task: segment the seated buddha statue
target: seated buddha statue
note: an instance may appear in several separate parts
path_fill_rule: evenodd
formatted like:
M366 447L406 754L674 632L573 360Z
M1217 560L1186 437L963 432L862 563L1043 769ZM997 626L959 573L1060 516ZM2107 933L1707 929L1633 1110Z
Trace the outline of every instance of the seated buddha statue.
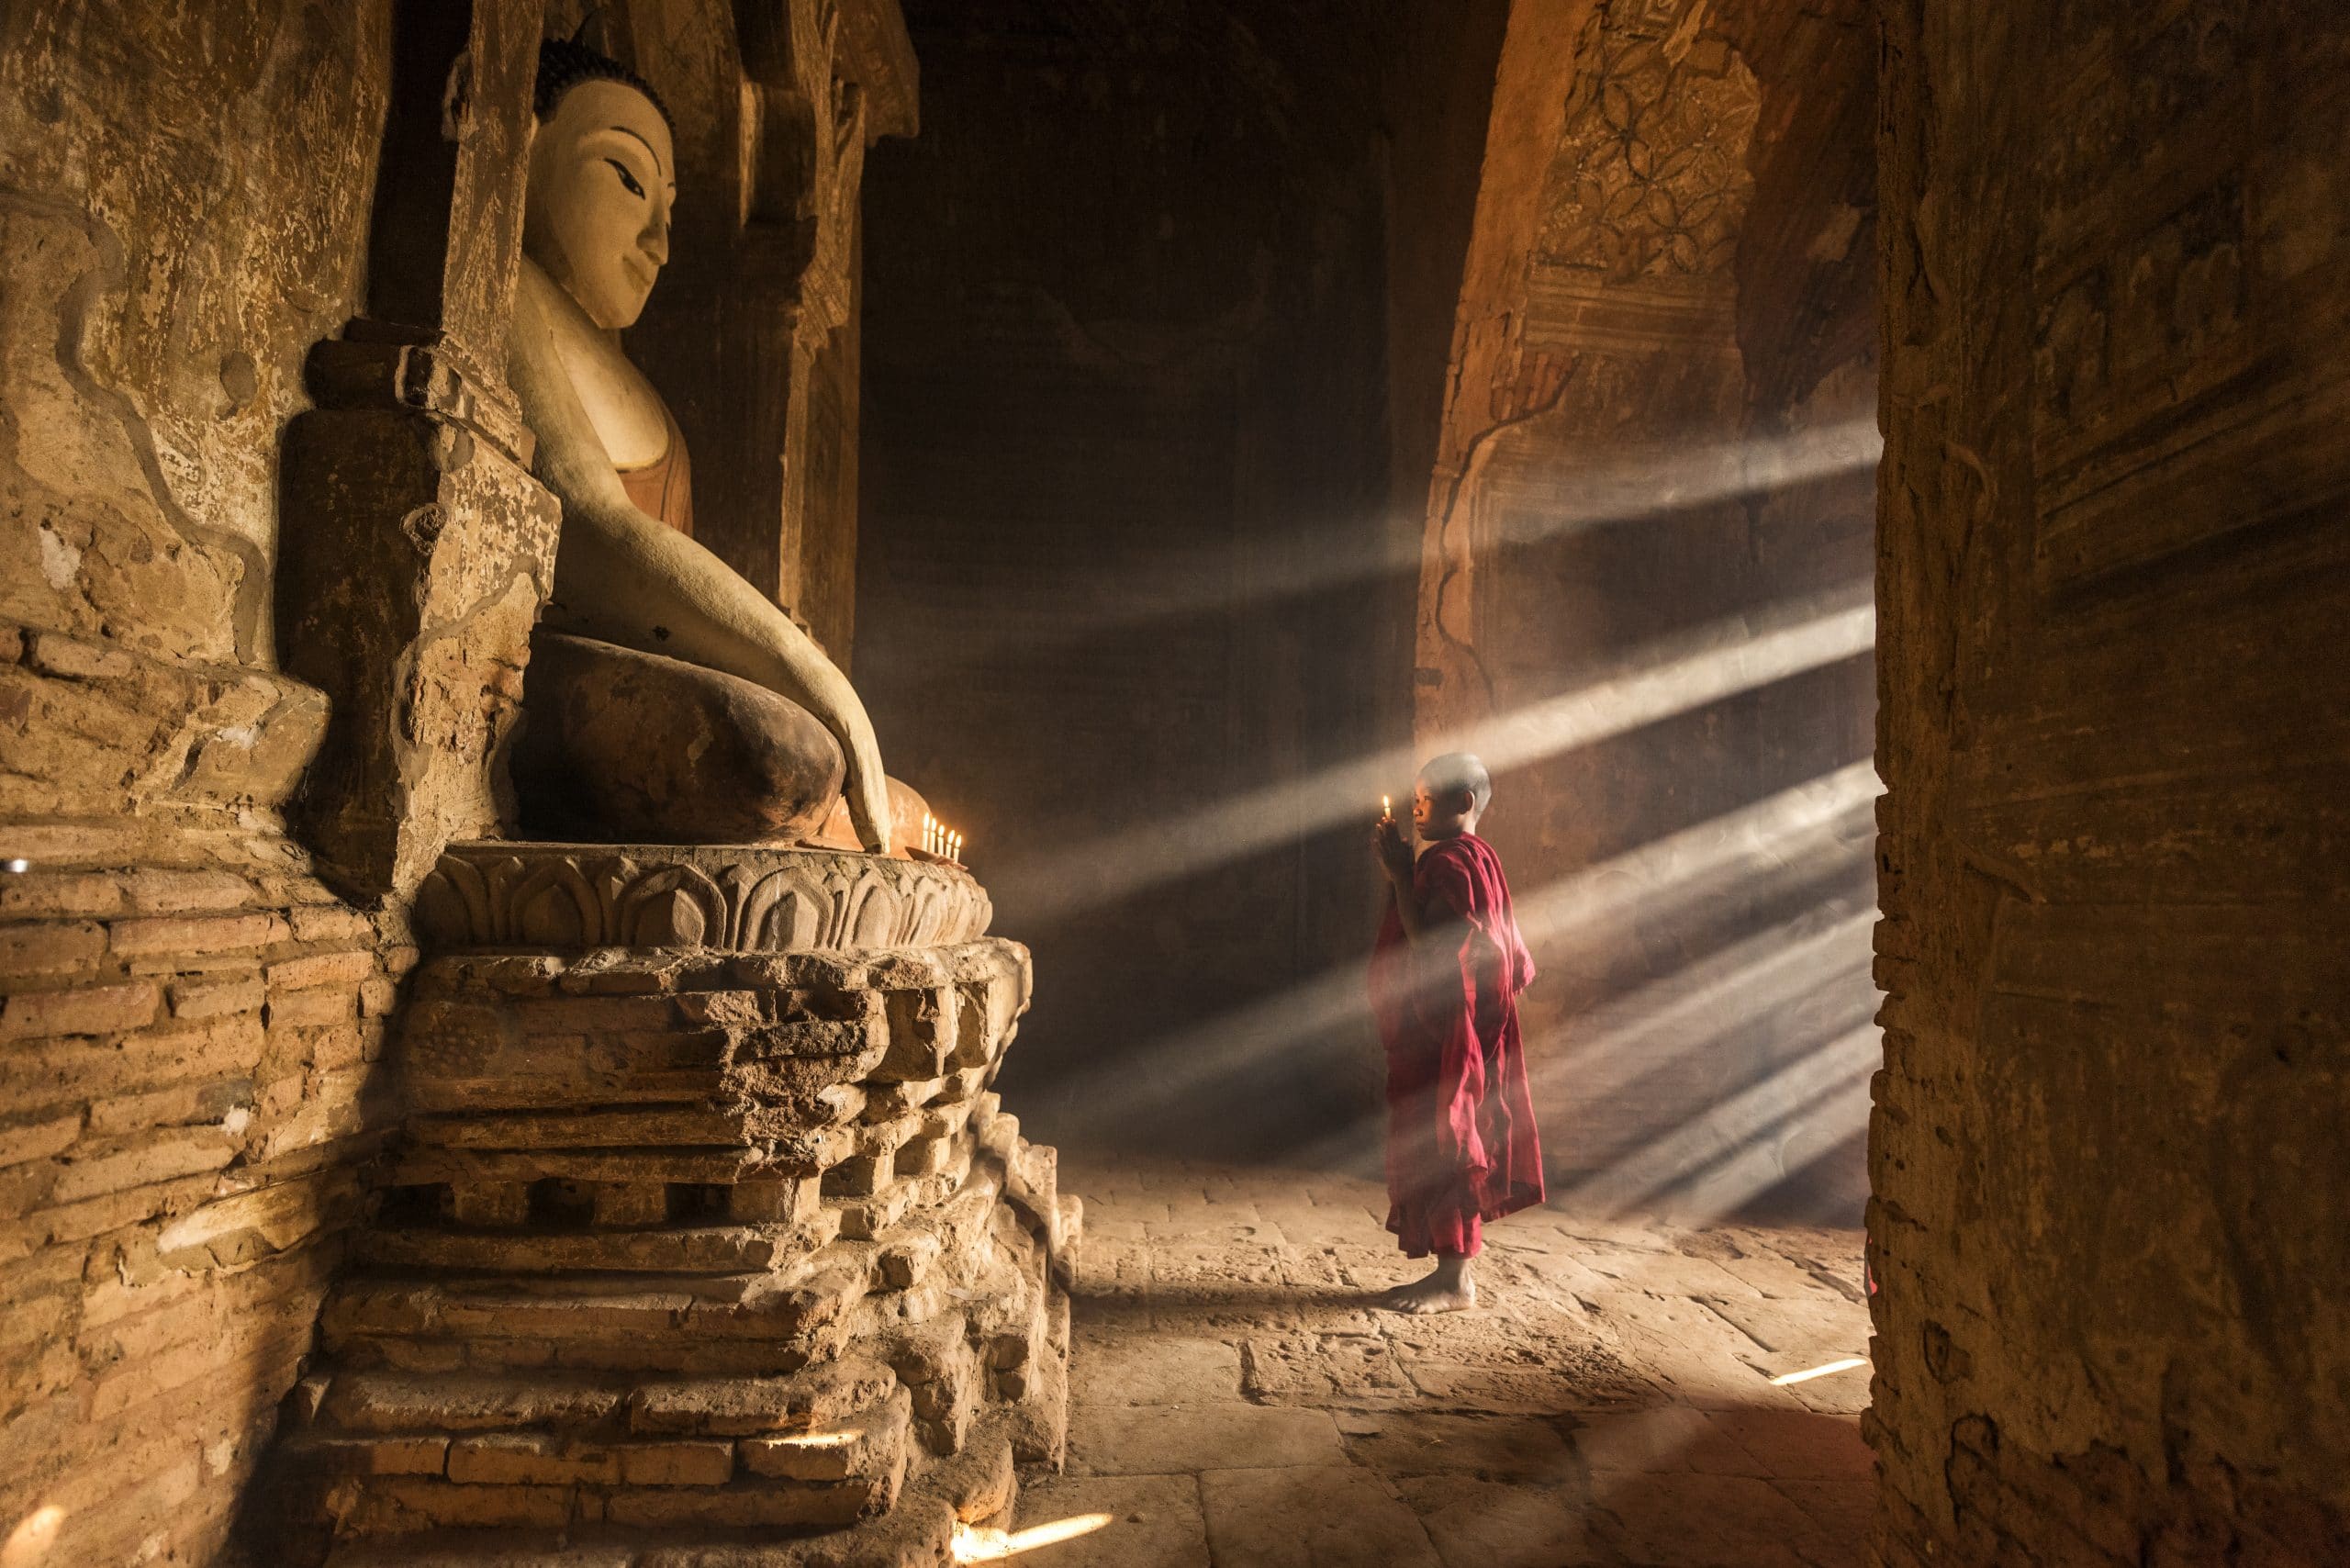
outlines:
M535 92L537 125L528 174L523 248L509 346L509 376L536 442L534 471L563 505L554 591L534 637L513 768L528 829L569 837L682 843L837 840L844 814L855 846L884 854L909 838L892 821L920 814L919 800L886 779L872 724L846 678L792 618L694 539L690 463L682 431L660 395L626 355L619 334L636 321L667 257L677 172L667 115L650 87L621 64L576 42L543 44Z

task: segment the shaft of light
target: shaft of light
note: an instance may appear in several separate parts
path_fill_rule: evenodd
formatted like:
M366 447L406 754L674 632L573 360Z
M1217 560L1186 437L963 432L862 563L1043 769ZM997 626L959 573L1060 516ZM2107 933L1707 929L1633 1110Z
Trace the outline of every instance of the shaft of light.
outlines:
M1086 607L1075 591L1061 614L1012 628L977 599L973 639L981 658L1070 646L1101 633L1157 622L1222 613L1392 578L1416 579L1424 543L1419 528L1384 529L1359 516L1337 525L1270 539L1252 555L1245 583L1236 585L1228 538L1202 550L1174 553L1150 565L1105 608ZM1873 416L1780 436L1727 442L1694 441L1613 454L1575 469L1570 498L1546 492L1532 504L1498 509L1505 521L1497 544L1521 546L1599 528L1651 521L1744 496L1864 471L1879 462L1883 440Z
M1605 1212L1628 1212L1681 1183L1724 1155L1755 1148L1760 1132L1792 1107L1807 1110L1817 1115L1857 1118L1864 1106L1866 1083L1882 1057L1879 1031L1869 1024L1817 1047L1613 1164L1573 1183L1565 1194L1572 1204ZM1720 1212L1730 1212L1760 1189L1753 1186L1716 1194ZM1862 1104L1849 1103L1857 1089Z
M1111 1515L1100 1513L1073 1516L1026 1529L1010 1533L958 1523L954 1529L953 1556L957 1564L1001 1561L1098 1531L1113 1522Z
M1335 825L1362 812L1361 805L1414 767L1416 752L1475 751L1496 774L1583 746L1868 652L1874 644L1874 614L1865 583L1753 614L1732 617L1652 645L1624 663L1617 673L1408 748L1399 748L1342 764L1304 778L1248 790L1163 822L1144 823L1015 867L999 879L999 904L1033 922L1074 913Z
M1867 857L1870 802L1881 790L1869 765L1862 762L1833 771L1583 868L1533 891L1518 902L1521 929L1537 953L1629 912L1679 911L1720 895L1729 885L1751 893ZM1589 1092L1603 1092L1609 1071L1656 1066L1663 1057L1644 1043L1689 1019L1722 1010L1734 1001L1749 1014L1759 1002L1790 994L1823 966L1848 958L1864 967L1872 913L1863 910L1817 931L1796 935L1778 927L1744 937L1570 1023L1564 1056L1536 1070L1600 1075L1583 1081ZM1366 1006L1362 960L1351 958L1287 989L1150 1041L1141 1054L1189 1085L1237 1070L1265 1051L1307 1038L1361 1014ZM1130 1069L1103 1067L1081 1086L1082 1102L1102 1114L1135 1098L1169 1092L1166 1073L1144 1082Z
M1789 1386L1870 1364L1865 1357L1851 1357L1838 1360L1812 1368L1771 1378L1769 1382L1774 1386Z

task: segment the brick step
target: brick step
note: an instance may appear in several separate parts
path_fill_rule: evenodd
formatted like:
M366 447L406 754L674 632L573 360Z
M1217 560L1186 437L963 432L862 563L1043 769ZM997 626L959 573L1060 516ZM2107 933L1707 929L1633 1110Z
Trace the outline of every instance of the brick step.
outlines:
M421 1529L492 1527L556 1529L605 1525L641 1529L835 1529L885 1511L894 1503L904 1458L885 1476L820 1483L748 1473L733 1443L677 1444L537 1453L520 1441L466 1451L453 1445L448 1462L476 1467L481 1473L543 1473L565 1478L545 1482L460 1482L442 1475L362 1475L353 1477L335 1525L341 1535L404 1535ZM572 1478L610 1473L611 1481Z
M788 1284L768 1274L661 1278L619 1275L577 1282L549 1280L396 1280L356 1275L337 1286L322 1316L325 1344L338 1352L354 1337L395 1337L538 1345L549 1355L573 1344L664 1347L678 1341L761 1341L780 1346L837 1322L864 1292L864 1274L826 1269Z
M895 1372L880 1361L862 1358L818 1364L793 1374L766 1378L703 1377L660 1379L556 1372L424 1375L348 1370L332 1374L308 1429L329 1435L378 1435L419 1431L487 1431L517 1427L606 1428L642 1438L685 1435L733 1437L829 1427L889 1401L900 1389Z
M549 1180L621 1183L727 1183L769 1176L813 1174L856 1151L855 1128L834 1128L827 1137L794 1148L778 1156L758 1145L500 1148L496 1149L424 1146L409 1148L394 1163L386 1178L391 1185L408 1186L465 1182L528 1183Z
M771 1209L778 1184L822 1178L825 1191L840 1196L876 1196L892 1182L951 1173L957 1185L979 1148L956 1108L912 1113L890 1122L841 1127L787 1148L474 1148L428 1146L409 1148L395 1161L388 1183L412 1209L441 1210L468 1223L514 1225L548 1222L561 1210L581 1211L591 1198L613 1198L613 1224L657 1223L665 1215L728 1210L743 1201L729 1191L675 1192L668 1189L724 1189L746 1185L766 1187L767 1195L752 1194L755 1209ZM600 1202L592 1206L595 1222L606 1223L606 1208ZM577 1195L565 1191L566 1182L584 1189Z
M970 1102L912 1108L891 1117L844 1123L771 1143L628 1145L605 1142L571 1146L550 1144L530 1146L421 1143L411 1146L395 1163L389 1182L397 1188L574 1182L620 1185L677 1184L713 1185L814 1176L850 1167L835 1181L854 1191L880 1185L898 1174L918 1177L968 1163L975 1146ZM539 1131L576 1135L578 1117L551 1122Z
M797 1224L666 1226L638 1229L555 1230L491 1230L420 1225L366 1230L355 1242L355 1256L365 1267L415 1272L534 1275L574 1273L744 1275L805 1266L831 1241L838 1221L820 1208L812 1218Z
M442 1152L406 1157L394 1170L380 1224L388 1228L416 1226L480 1229L573 1231L596 1228L697 1227L722 1221L740 1225L811 1222L817 1218L821 1190L815 1174L705 1151L655 1151L630 1162L596 1151L577 1159L505 1152L486 1157Z
M338 1363L353 1368L415 1373L443 1373L466 1371L495 1374L555 1371L653 1375L783 1376L850 1350L849 1336L840 1318L830 1323L788 1335L702 1338L689 1332L575 1334L556 1341L527 1336L440 1338L359 1332L339 1336Z
M773 1530L628 1530L595 1526L551 1531L443 1529L389 1536L356 1537L334 1549L324 1568L936 1568L952 1561L957 1512L943 1493L909 1481L890 1511L848 1529L782 1538Z
M560 1523L500 1528L425 1525L412 1510L403 1516L411 1523L395 1532L349 1534L335 1547L325 1568L934 1568L951 1561L956 1524L1007 1518L1018 1495L1010 1417L994 1413L973 1427L970 1443L951 1458L933 1459L912 1450L894 1507L823 1533L778 1537L775 1528L727 1529L699 1519L678 1528L628 1529L566 1516ZM734 1488L667 1488L686 1507ZM576 1488L539 1488L566 1495ZM554 1510L541 1498L531 1506ZM459 1505L484 1506L476 1497Z
M632 1058L611 1066L592 1066L578 1054L544 1059L535 1073L514 1065L505 1071L430 1072L411 1068L402 1073L403 1092L412 1111L437 1115L474 1113L576 1113L601 1107L634 1111L652 1104L749 1103L785 1111L821 1103L824 1092L857 1084L873 1057L733 1058L722 1045L703 1043L700 1061L657 1054L663 1047L647 1042Z
M862 1113L867 1099L862 1091L844 1084L812 1105L769 1105L750 1102L619 1105L599 1110L452 1114L411 1116L406 1127L411 1141L421 1146L496 1149L671 1147L687 1148L739 1148L801 1139L855 1119Z
M952 1562L955 1516L941 1503L912 1515L903 1500L887 1515L850 1530L781 1539L772 1530L733 1532L615 1530L608 1528L542 1531L437 1530L394 1536L356 1538L333 1551L324 1568L936 1568Z

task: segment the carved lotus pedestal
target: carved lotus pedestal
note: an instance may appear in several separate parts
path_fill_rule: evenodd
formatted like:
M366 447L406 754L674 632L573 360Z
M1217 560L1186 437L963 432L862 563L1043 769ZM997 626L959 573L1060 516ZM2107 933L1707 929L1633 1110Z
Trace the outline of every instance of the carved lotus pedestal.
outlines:
M760 848L500 846L453 849L419 903L419 925L436 953L417 971L398 1049L408 1117L381 1214L324 1315L324 1364L297 1389L287 1470L333 1563L537 1563L638 1568L933 1563L948 1561L953 1526L1009 1508L1017 1462L1058 1464L1065 1428L1069 1308L1060 1269L1077 1233L1078 1204L1056 1196L1053 1151L1026 1145L989 1089L1029 995L1025 949L986 935L987 898L960 870L845 854Z

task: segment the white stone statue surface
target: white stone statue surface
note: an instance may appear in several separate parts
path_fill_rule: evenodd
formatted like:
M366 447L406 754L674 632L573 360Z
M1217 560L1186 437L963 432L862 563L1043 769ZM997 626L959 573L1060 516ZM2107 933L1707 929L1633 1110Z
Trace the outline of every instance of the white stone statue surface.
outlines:
M537 442L534 470L564 505L554 590L543 622L547 630L666 657L750 682L804 709L837 741L845 767L843 798L859 841L877 853L894 848L890 794L873 726L848 679L784 611L691 536L690 472L680 431L660 395L628 358L619 334L636 321L668 255L677 172L670 127L654 95L620 65L576 44L549 43L542 53L538 122L528 178L524 248L510 336L509 375Z

